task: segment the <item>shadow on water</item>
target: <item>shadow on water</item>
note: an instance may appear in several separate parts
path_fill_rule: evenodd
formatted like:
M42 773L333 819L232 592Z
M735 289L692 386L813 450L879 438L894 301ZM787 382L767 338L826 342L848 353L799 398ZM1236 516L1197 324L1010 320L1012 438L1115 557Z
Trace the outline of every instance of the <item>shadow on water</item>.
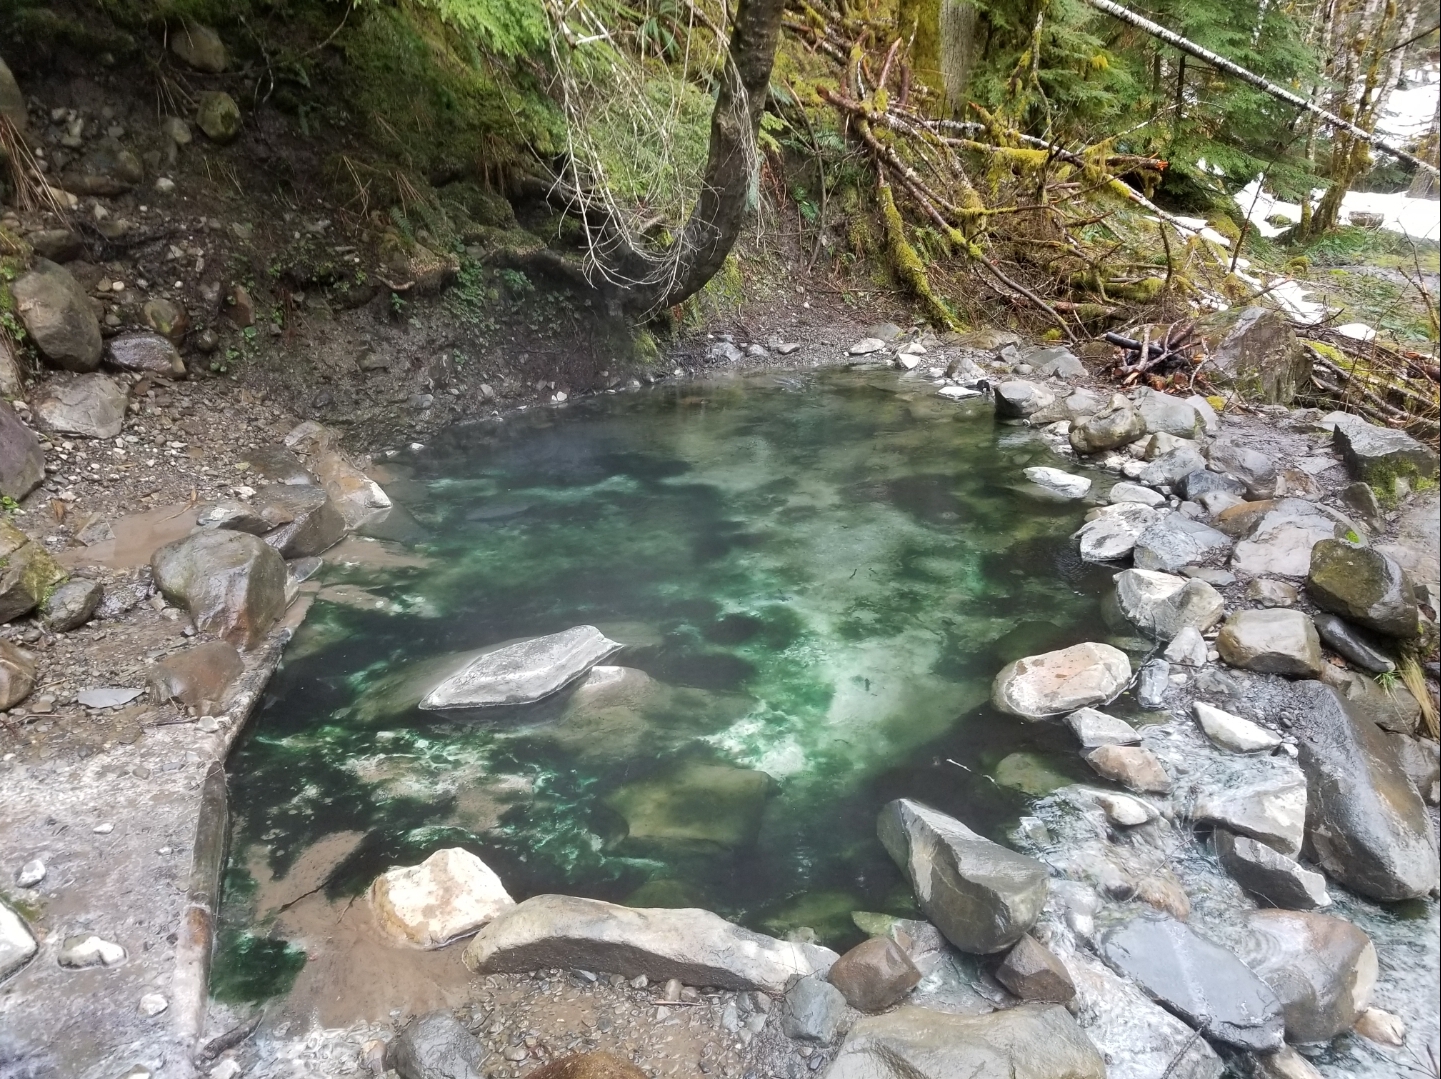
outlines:
M773 934L807 925L836 947L859 939L850 911L912 912L910 892L874 836L877 809L894 796L920 797L998 839L1046 786L1083 776L1054 729L995 714L987 701L994 672L1018 656L1094 638L1105 575L1075 562L1068 539L1084 508L1031 498L1017 483L1024 464L1057 462L1033 432L996 426L988 412L935 399L926 383L879 372L832 373L790 380L755 378L598 399L451 431L427 452L396 464L427 567L329 567L325 582L375 597L382 607L316 601L231 765L233 834L214 991L235 1000L287 991L304 956L285 942L296 931L281 900L304 884L331 901L355 897L386 867L416 863L441 846L466 846L492 865L516 899L555 890L644 905L703 905ZM607 690L569 689L535 706L445 716L417 710L419 697L471 650L589 622L627 647L610 662L632 671Z

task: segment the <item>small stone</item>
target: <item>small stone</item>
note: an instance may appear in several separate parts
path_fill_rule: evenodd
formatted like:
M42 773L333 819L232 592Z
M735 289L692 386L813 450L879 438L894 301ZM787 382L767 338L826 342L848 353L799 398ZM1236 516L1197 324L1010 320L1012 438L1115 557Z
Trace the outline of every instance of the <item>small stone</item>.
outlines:
M1136 694L1138 702L1143 709L1154 711L1163 708L1166 694L1169 688L1169 663L1163 659L1151 659L1144 664L1139 675Z
M1121 745L1140 744L1141 734L1124 721L1092 708L1086 707L1077 710L1067 715L1066 722L1085 749L1092 749L1107 745Z
M1381 652L1358 631L1337 615L1320 611L1313 620L1321 640L1343 657L1366 670L1379 674L1393 672L1396 664Z
M1193 708L1197 721L1210 740L1223 749L1239 753L1247 753L1273 749L1282 743L1280 737L1252 722L1200 701L1194 701Z
M169 1002L161 993L151 993L141 996L139 1008L146 1017L153 1017L162 1013L168 1009Z
M1024 473L1030 481L1050 493L1065 499L1078 499L1084 497L1091 487L1092 483L1090 479L1065 472L1059 469L1043 466L1024 468Z
M1405 1025L1400 1018L1381 1009L1372 1007L1365 1009L1355 1023L1354 1030L1358 1035L1378 1044L1398 1048L1405 1045Z
M1259 577L1252 580L1248 585L1246 591L1246 597L1264 608L1289 607L1294 606L1299 598L1299 593L1295 586L1288 583L1270 578Z
M1165 504L1166 498L1152 488L1129 482L1124 481L1114 484L1107 497L1110 503L1115 504L1129 502L1141 503L1152 508L1158 507Z
M16 878L17 885L22 888L32 888L42 882L47 872L47 868L41 859L32 859L23 865Z
M1109 745L1101 747L1086 754L1086 759L1097 772L1106 778L1140 792L1157 793L1166 793L1171 790L1172 782L1158 758L1146 748Z
M904 998L920 981L921 975L906 953L892 940L886 937L873 937L842 955L830 969L826 977L842 994L849 1005L860 1011L870 1013L882 1011Z
M103 586L96 581L79 578L73 578L54 590L41 606L40 620L47 629L55 633L68 632L88 622L94 614L104 594Z
M1097 793L1094 798L1111 823L1123 827L1136 827L1157 819L1158 813L1154 808L1141 800L1124 795L1109 793Z
M112 967L124 961L126 957L125 949L119 945L105 940L98 936L91 934L65 938L57 957L60 966L69 969L83 969L99 966Z
M1016 996L1024 1001L1045 1001L1066 1004L1075 996L1075 986L1065 967L1049 949L1028 934L1020 939L1007 955L995 972L996 979Z
M8 640L0 640L0 710L12 708L28 698L34 687L37 675L36 660L34 654Z
M1163 653L1164 657L1168 662L1184 666L1198 668L1206 665L1208 652L1205 640L1195 627L1187 625L1182 627Z

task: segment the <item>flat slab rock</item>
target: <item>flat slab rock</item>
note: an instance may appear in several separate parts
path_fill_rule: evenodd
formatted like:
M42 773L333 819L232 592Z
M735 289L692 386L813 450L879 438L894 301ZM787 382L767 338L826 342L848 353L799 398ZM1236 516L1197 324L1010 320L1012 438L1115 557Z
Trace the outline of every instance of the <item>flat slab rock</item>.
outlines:
M826 973L838 956L825 947L778 940L735 925L710 912L698 909L636 908L572 896L542 895L527 900L499 915L479 932L463 952L465 965L475 973L521 973L546 968L583 969L665 982L673 977L690 986L782 993L793 978Z
M424 710L464 709L524 704L539 700L557 691L624 646L611 640L591 626L578 626L561 632L513 644L482 655L432 689L421 701L419 707Z
M1113 646L1097 643L1084 643L1060 650L1023 658L1010 663L997 674L992 687L992 703L1001 711L1028 718L1039 718L1072 711L1109 700L1127 684L1132 673L1127 655Z

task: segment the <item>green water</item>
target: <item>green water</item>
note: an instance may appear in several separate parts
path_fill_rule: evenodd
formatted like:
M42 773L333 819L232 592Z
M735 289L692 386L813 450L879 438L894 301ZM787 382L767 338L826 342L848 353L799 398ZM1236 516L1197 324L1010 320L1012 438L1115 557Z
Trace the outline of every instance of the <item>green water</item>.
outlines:
M234 829L215 992L243 999L282 989L297 967L269 922L254 911L255 867L281 879L313 844L338 831L364 835L323 884L332 898L357 894L387 866L416 863L441 846L463 845L483 857L517 899L553 890L643 905L703 905L773 934L805 925L838 947L859 939L850 911L912 912L910 891L873 836L877 809L894 796L918 797L1001 839L1032 796L1086 773L1059 729L995 714L987 700L994 672L1018 656L1102 637L1099 601L1110 573L1079 564L1069 540L1086 507L1047 500L1021 476L1028 464L1063 465L1033 430L997 425L988 406L938 400L926 382L877 369L698 383L601 398L455 430L399 464L390 492L404 512L387 524L426 567L328 568L325 585L346 602L316 601L230 768ZM610 662L633 670L607 689L566 691L535 706L446 717L414 708L444 656L590 623L628 646Z

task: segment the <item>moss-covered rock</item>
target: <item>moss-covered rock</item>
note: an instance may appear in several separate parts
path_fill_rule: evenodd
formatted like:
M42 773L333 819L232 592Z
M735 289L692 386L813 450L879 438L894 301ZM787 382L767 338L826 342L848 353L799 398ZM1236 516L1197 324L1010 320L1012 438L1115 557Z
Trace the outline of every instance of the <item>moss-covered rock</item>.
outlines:
M0 518L0 622L8 622L29 612L43 602L53 587L65 579L66 574L45 549L8 521Z
M1418 632L1418 610L1413 590L1394 561L1375 549L1356 546L1337 538L1317 542L1312 549L1307 591L1317 605L1367 627L1395 637L1415 637Z

